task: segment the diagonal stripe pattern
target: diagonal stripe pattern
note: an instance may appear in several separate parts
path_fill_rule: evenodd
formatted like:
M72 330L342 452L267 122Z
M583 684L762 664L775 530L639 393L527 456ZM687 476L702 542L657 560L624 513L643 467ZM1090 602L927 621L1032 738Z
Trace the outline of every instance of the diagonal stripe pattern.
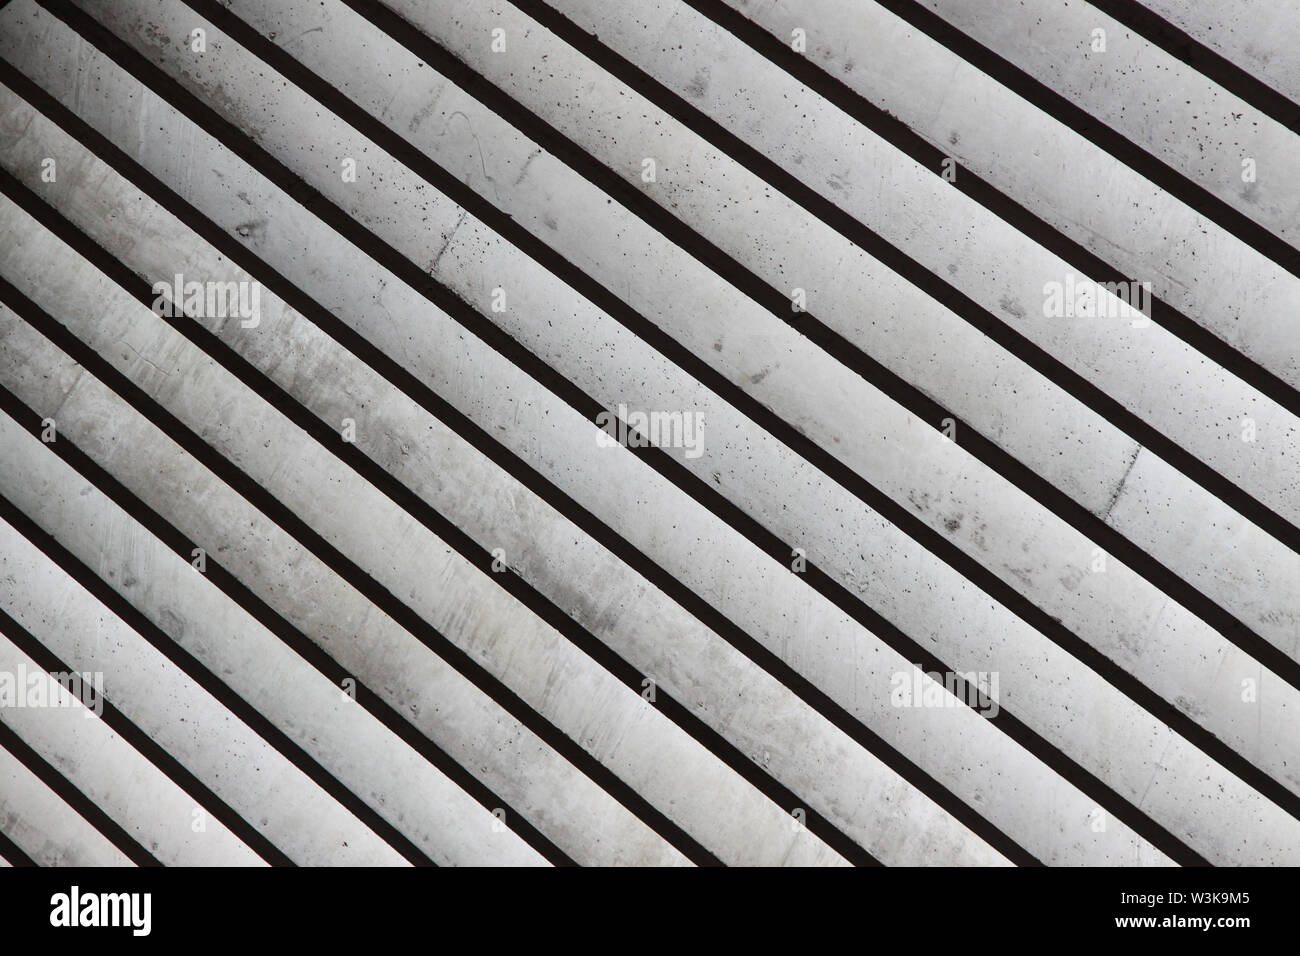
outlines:
M23 865L1187 866L1300 864L1300 331L1300 249L1292 184L1300 172L1300 85L1269 18L1218 3L925 0L491 0L11 0L0 9L0 861Z

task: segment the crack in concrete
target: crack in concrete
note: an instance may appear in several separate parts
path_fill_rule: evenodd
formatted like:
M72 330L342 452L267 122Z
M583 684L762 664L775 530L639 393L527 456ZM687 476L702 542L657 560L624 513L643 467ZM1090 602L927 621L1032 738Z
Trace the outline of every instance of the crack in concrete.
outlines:
M305 30L294 37L286 41L282 44L282 48L286 48L291 44L295 43L308 34L314 32L324 32L324 26L319 26Z
M527 174L532 163L543 151L541 147L538 147L528 156L518 177L514 180L513 185L518 187Z
M128 342L122 339L118 339L117 342L124 345L141 361L165 377L169 377L170 373L155 364L140 353Z
M1173 734L1171 733L1164 746L1159 757L1155 762L1155 766L1151 775L1141 795L1135 805L1138 810L1142 809L1144 803L1155 780L1164 768L1164 762L1175 739Z
M1104 523L1108 521L1109 516L1120 496L1138 458L1143 450L1143 447L1139 445L1136 449L1108 502L1104 511L1099 517Z
M500 198L496 180L486 172L485 155L480 141L468 116L462 111L457 110L451 113L448 118L449 125L452 118L459 116L465 121L468 129L478 148L481 170L485 180L491 183L496 201L500 203Z
M446 238L431 263L427 271L430 276L434 276L437 267L440 261L468 214L468 210L462 209L459 217L452 230L448 233Z
M55 409L47 416L55 422L55 427L57 432L58 426L57 422L62 410L70 399L72 394L87 373L83 366L76 365L76 376L70 385L64 391Z

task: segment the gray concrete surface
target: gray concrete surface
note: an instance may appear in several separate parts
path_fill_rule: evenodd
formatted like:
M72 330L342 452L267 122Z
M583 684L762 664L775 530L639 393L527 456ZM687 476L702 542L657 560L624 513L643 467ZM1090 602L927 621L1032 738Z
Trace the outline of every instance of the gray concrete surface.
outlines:
M274 355L251 355L270 374L331 423L356 412L357 404L339 405L336 391L303 391L303 384L348 381L347 393L367 406L374 402L357 445L384 455L385 466L397 472L434 505L451 509L457 520L473 523L485 546L501 546L522 564L532 552L526 542L541 538L555 543L530 577L543 576L557 600L572 592L584 598L576 608L584 619L596 617L606 602L622 600L631 619L596 627L674 694L708 676L717 683L716 696L744 707L711 719L749 752L762 753L777 743L767 713L802 709L787 690L699 627L698 622L642 583L590 541L580 552L559 544L579 532L435 420L407 402L396 405L383 395L386 384L310 327L301 316L287 311L283 322L264 316L266 340L286 343L301 362L292 371L270 362ZM804 705L804 719L792 722L776 761L791 761L793 778L810 787L818 783L816 765L840 767L832 804L853 806L866 788L883 785L891 792L882 802L898 805L899 820L927 813L936 816L925 836L937 843L930 852L946 858L948 840L970 840L955 833L945 837L949 822L899 781L874 783L884 769ZM294 548L281 560L304 578L299 585L272 576L271 543L260 539L256 549L229 538L223 559L239 553L252 563L246 578L254 587L278 585L277 605L310 632L340 631L327 645L333 654L347 654L346 615L322 602L337 585L319 580L330 572L318 567L315 576L305 576L314 559L275 528L266 531L277 550ZM123 181L106 182L113 174L88 157L85 167L67 162L68 176L95 187L76 191L67 211L103 240L121 249L126 261L148 273L160 262L113 227L111 209L134 208L138 228L147 200ZM200 497L209 504L177 521L199 540L214 541L226 528L258 525L256 511L246 516L221 513L211 505L217 491L209 479ZM152 235L173 237L156 250L170 258L186 239L183 226L155 207L148 228ZM381 686L427 666L409 655L369 680ZM483 491L494 484L504 501L529 500L529 507L482 513ZM237 276L209 250L195 249L203 274ZM429 728L450 745L478 733L473 728L443 727L438 723ZM175 451L159 451L156 461L132 461L140 476L151 476ZM614 832L604 838L609 852L626 853L634 835ZM690 636L696 653L665 656L670 634L677 643ZM191 496L171 493L158 502L170 514ZM447 692L421 691L421 702L397 700L407 706L427 706ZM583 832L593 833L596 807L585 807L580 817ZM586 577L598 602L574 588L573 579ZM152 434L129 443L154 448L167 439ZM504 513L526 524L516 528L503 527L497 517ZM383 628L376 614L365 624L378 640ZM141 477L129 483L147 494L152 477ZM61 141L58 150L71 161L76 145ZM556 825L576 825L574 817L556 812ZM29 143L43 126L38 118L27 128ZM570 774L558 791L581 786ZM310 604L292 600L292 594L313 594ZM80 447L88 448L89 435L76 433ZM22 356L24 366L41 367L44 363ZM840 809L846 826L853 825L853 814ZM428 431L438 430L437 447L431 447ZM973 859L993 859L972 847ZM877 825L892 827L886 815Z
M1118 824L1097 832L1088 826L1093 805L1061 779L1053 810L1044 818L1025 819L1021 811L1023 789L1054 778L1044 767L968 710L939 709L906 716L890 705L890 677L910 665L896 651L871 644L852 650L862 639L862 629L818 595L812 594L787 572L758 557L753 581L719 580L718 569L756 564L754 550L696 505L633 462L620 460L614 474L607 455L584 456L583 431L558 435L552 441L575 447L573 452L548 462L548 474L585 502L600 502L599 514L633 537L633 542L704 592L712 601L868 723L887 722L888 740L917 762L924 760L933 740L946 737L979 742L946 748L947 762L938 772L943 783L993 808L988 811L998 823L1045 854L1059 828L1071 825L1076 838L1049 858L1056 862L1139 859L1151 849ZM1012 761L1024 782L998 790L964 772L961 753L972 745L992 754L986 762ZM700 539L714 538L712 555L698 549L688 553L663 533L679 523L717 529ZM663 515L644 523L627 512L625 494L636 485L645 486L642 507ZM806 628L809 620L823 620L837 632L838 645L828 647ZM840 662L846 653L860 658L858 680L852 680ZM312 141L286 136L285 147L309 151ZM793 618L782 609L807 603L807 618ZM534 267L529 275L552 290L556 286ZM618 345L624 349L644 349L624 333ZM543 305L542 296L525 285L518 292ZM376 208L374 204L344 198L354 207ZM722 411L709 408L710 421L718 422ZM260 195L253 205L263 209L267 200ZM171 149L168 162L184 161ZM230 180L229 169L222 169L221 183ZM392 316L409 313L389 305ZM114 138L125 143L125 131L115 132ZM407 241L393 228L393 239Z
M1289 663L1300 661L1300 554L1049 377L1025 363L721 149L509 4L386 4L612 173L775 290L805 289L810 313L1065 495L1077 512L1061 515L817 345L628 207L340 0L223 4L265 40L268 62L178 0L75 5L157 69L147 86L33 0L0 10L0 56L255 256L247 273L168 205L17 90L0 87L0 165L146 286L179 272L209 281L256 281L264 267L311 295L347 333L343 340L263 284L259 326L196 318L250 368L243 382L4 196L0 275L116 370L103 381L34 329L24 310L0 306L0 383L225 570L579 864L688 864L687 846L554 749L415 633L430 626L584 754L724 864L837 865L840 838L887 864L1005 865L1006 845L1053 865L1300 862L1298 695ZM677 0L625 5L556 0L554 8L1163 434L1292 523L1300 513L1294 415L1159 325L1041 317L1042 287L1072 267ZM774 5L736 0L734 8L779 38L808 23L810 58L1069 237L1155 287L1156 294L1286 381L1300 381L1290 314L1300 280L875 4L812 0ZM537 864L546 858L259 622L8 416L0 492L424 853L440 864ZM57 654L161 675L121 681L119 706L266 839L301 863L404 862L400 854L9 527L0 604ZM1131 133L1176 168L1285 236L1290 214L1275 179L1244 197L1215 179L1227 153L1204 150L1254 110L1151 46L1109 29L1108 66L1162 70ZM10 723L132 834L175 863L258 859L221 827L188 839L124 802L129 785L86 754L87 732L28 714ZM793 798L779 801L548 623L420 519L425 506L449 523L665 694ZM14 760L0 828L41 862L126 859ZM1058 62L1093 9L1046 4L1024 67L1110 123L1132 78ZM706 421L702 454L669 447L658 461L602 445L572 386L601 406L686 411ZM898 707L891 690L912 667L908 640L957 670L998 674L1001 722L966 706ZM1280 653L1277 673L1135 565L1102 555L1073 515L1100 520ZM114 387L122 375L226 463L215 474ZM981 43L1001 44L1028 14L937 5ZM1248 143L1269 175L1293 162L1291 132L1265 126ZM185 89L232 126L225 142L157 93ZM186 800L167 776L119 740L159 808ZM343 111L320 103L276 66L307 67L345 99ZM456 414L437 418L394 381L390 366L426 386ZM765 535L801 551L826 579L810 580L767 552ZM1051 619L1107 665L1097 671L1033 622ZM269 180L275 163L323 197L329 214ZM551 265L562 260L619 302L610 312ZM306 430L263 398L271 384L326 431ZM448 171L469 193L438 190L407 149ZM411 278L422 273L464 303L444 312ZM637 331L642 320L693 361L684 367ZM836 604L841 593L885 618L884 632ZM1234 117L1172 108L1183 91ZM562 259L537 258L515 243L517 227ZM1058 772L1064 761L1096 778L1081 790ZM576 503L603 531L576 523L556 495ZM176 727L183 700L195 701L203 720ZM378 366L353 353L351 334L377 349ZM888 515L862 500L859 481L879 490ZM353 420L357 468L336 431ZM87 639L91 621L111 634L110 651ZM460 415L507 456L491 459ZM58 157L58 181L40 180L43 158Z

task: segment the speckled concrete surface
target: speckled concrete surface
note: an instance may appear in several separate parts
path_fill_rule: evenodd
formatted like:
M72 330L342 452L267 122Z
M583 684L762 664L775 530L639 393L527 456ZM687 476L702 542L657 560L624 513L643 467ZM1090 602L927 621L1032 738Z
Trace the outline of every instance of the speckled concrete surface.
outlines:
M1186 3L1175 0L1148 0L1145 6L1246 71L1293 100L1300 100L1300 65L1290 53L1288 39L1300 34L1300 9L1285 3L1265 5L1251 3L1247 0L1226 0L1214 3Z
M604 455L595 460L583 455L583 434L571 426L566 442L574 448L568 456L556 455L553 478L589 505L600 504L599 514L634 536L632 541L717 601L733 619L739 621L858 714L869 711L883 726L890 740L919 762L938 739L955 743L953 757L971 747L994 750L989 762L1017 770L1027 780L1013 787L995 789L963 772L963 764L954 758L936 772L945 783L974 800L992 806L998 823L1019 833L1040 852L1061 863L1124 861L1140 858L1144 844L1116 825L1095 834L1085 828L1078 841L1051 852L1052 834L1072 819L1086 819L1092 805L1058 779L1050 813L1025 820L1018 810L1026 793L1054 778L970 711L941 709L905 717L889 705L890 676L906 666L904 659L888 649L868 643L858 652L853 646L871 640L851 620L802 586L790 574L765 562L708 512L691 503L631 461L621 461L615 473ZM676 524L695 524L712 532L699 535L710 547L683 554L680 541L668 531ZM627 512L627 494L633 487L642 487L642 513L651 508L658 517L647 522ZM719 581L715 569L756 565L752 581ZM840 643L829 648L807 623L822 620ZM783 615L781 608L807 606L802 619ZM846 653L855 661L855 673L845 672L842 662ZM407 314L409 309L389 308L393 314Z
M71 706L6 707L6 723L93 802L105 810L166 865L258 865L258 857L218 822L211 819L203 832L196 832L192 827L194 801L169 778L100 720L88 718L78 701ZM5 638L0 639L0 666L6 673L40 673L42 668ZM44 675L49 695L63 692L48 674Z
M10 272L31 284L22 291L40 297L58 275L80 275L78 288L59 291L68 324L194 430L312 524L389 589L511 685L529 703L634 782L640 792L651 793L699 829L708 817L732 821L701 835L733 862L770 863L800 854L801 845L816 841L807 830L793 830L781 809L766 803L655 710L647 707L544 624L536 620L360 478L347 472L325 451L259 401L179 335L105 279L95 280L66 252L53 248L48 236L31 235L31 241L9 247L25 260ZM448 814L450 795L398 778L382 790L412 801L405 815L415 817L417 805ZM358 761L386 773L407 761L368 742ZM358 710L338 701L308 726L326 728ZM698 789L682 791L683 778L660 774L657 766L689 767ZM205 382L202 392L177 387L192 378ZM820 850L809 847L807 862L828 862ZM64 402L56 414L71 417L77 413ZM493 862L486 846L477 847L482 862ZM365 525L357 525L352 517L359 511L369 516ZM595 733L584 728L620 728L618 733ZM256 650L243 653L244 671ZM431 580L440 585L433 593L422 583ZM770 839L754 840L766 825ZM161 608L158 614L180 614L176 608ZM203 619L185 614L185 621L197 624ZM430 826L426 839L443 829ZM249 629L252 621L228 626ZM268 646L266 653L288 653Z
M700 624L655 590L638 585L634 575L515 482L484 459L440 423L409 403L393 403L384 383L292 312L281 321L264 314L263 334L288 341L300 364L290 370L272 354L248 355L327 422L355 412L357 399L369 407L367 422L357 442L433 504L474 527L486 546L499 546L548 583L547 593L570 602L574 614L585 620L609 615L612 601L624 605L619 619L599 629L674 694L708 677L715 682L716 699L737 703L715 718L720 732L729 729L746 751L789 762L792 779L808 781L816 763L840 765L842 775L827 800L847 826L855 826L853 808L883 769L754 665L702 630ZM278 558L293 570L285 581L270 573L275 561L265 550L291 548L283 532L258 534L256 550L233 539L223 559L256 561L248 580L275 587L284 594L276 603L309 633L323 632L332 654L348 653L346 634L359 618L338 615L338 609L292 602L293 593L329 591L318 576L293 580L312 559L299 548ZM103 177L111 172L69 164L69 174L97 186L75 194L94 209L63 207L73 217L122 250L127 262L148 272L163 261L112 227L110 209L136 208L135 222L141 225L143 198L123 180L111 187ZM225 528L255 524L255 517L213 512L212 491L203 492L207 507L179 525L188 529L201 520L195 540L211 540ZM171 262L185 238L184 227L156 209L148 228L152 235L171 238L155 250ZM519 527L505 527L496 518L501 512L482 509L484 493L494 484L503 505L530 498L528 507L509 511ZM899 820L933 812L897 778L884 786L902 789L897 797ZM924 833L938 844L931 852L946 859L949 840L970 840L947 832L951 821L939 814ZM374 683L380 686L426 666L411 658L394 661ZM445 734L449 745L478 736L474 727L445 727L446 716L428 730ZM637 842L633 833L610 832L608 852L624 854ZM205 274L223 274L223 265L207 250L195 250L188 262L202 256ZM547 540L556 546L547 562L532 561L532 540ZM312 383L343 382L352 401L341 404L336 389L309 389ZM672 654L668 638L694 641L695 654ZM770 714L793 710L804 717L773 725ZM583 811L583 828L590 827L597 812L594 806ZM383 624L373 619L365 624L378 641ZM430 690L422 693L425 705L447 692ZM992 859L972 843L972 861ZM188 499L169 493L158 507ZM571 774L561 790L582 786ZM150 480L129 482L146 494ZM138 462L141 474L150 475L153 465ZM510 762L518 769L522 754L511 753ZM574 533L582 536L585 547L575 549ZM64 143L65 155L74 155L75 146ZM557 815L556 826L564 826L570 818ZM888 829L892 824L885 817L876 825ZM231 345L247 350L240 336ZM575 854L583 849L575 833ZM28 367L45 364L28 358ZM554 774L537 772L542 781ZM140 440L151 447L158 439ZM427 435L437 429L436 443Z
M1295 245L1300 200L1292 186L1300 169L1300 144L1292 131L1089 4L1054 0L1032 0L991 10L976 0L926 0L927 7L1081 106L1218 197ZM1243 182L1242 159L1255 159L1257 179ZM1105 50L1092 42L1094 30L1104 30ZM1188 4L1206 10L1216 5Z
M21 761L7 750L0 749L0 794L5 832L23 852L41 866L129 866L132 862L104 836L74 810Z
M302 773L176 668L157 649L135 639L132 631L6 525L5 564L16 573L4 583L24 581L25 590L7 589L4 594L6 610L75 672L113 674L112 699L116 707L177 759L189 766L204 768L205 782L244 817L256 820L270 839L304 865L380 865L396 863L393 852ZM59 368L48 357L28 353L30 358L46 358L43 369ZM193 807L186 822L194 823Z
M13 2L0 12L0 57L34 86L1 85L0 381L7 394L0 496L40 530L3 529L1 608L62 659L161 673L122 681L114 703L197 780L239 829L183 835L196 800L123 740L167 818L129 811L123 787L52 722L4 720L125 829L103 835L14 757L0 830L42 862L127 863L144 849L169 863L257 861L268 846L300 863L727 865L1300 864L1300 458L1295 276L1258 250L1237 223L1202 213L889 11L847 1L448 2ZM1043 2L1038 13L929 2L942 16L1288 242L1292 132L1093 8ZM1044 316L1045 284L1081 270L836 105L856 93L1027 210L1038 234L1077 243L1219 338L1210 355L1182 325ZM260 319L154 316L145 295L178 272L208 282L260 282ZM699 415L702 447L602 448L591 409L624 407ZM896 687L921 661L996 679L998 715L949 693L900 706ZM193 655L278 732L240 718L152 646L158 631ZM809 62L840 86L803 82L753 34L705 16L733 14L783 45L804 28ZM1260 176L1245 193L1223 181L1224 140L1244 122ZM115 484L99 488L32 431L42 419ZM220 572L205 579L174 551L173 536L204 545ZM98 598L68 576L62 547L108 587ZM1107 25L1108 51L1075 56L1080 28ZM341 668L377 699L362 707L325 675ZM411 743L425 741L469 776L447 776ZM111 641L86 643L91 620Z
M737 1L731 4L769 32L784 37L801 21L838 23L834 31L815 31L809 41L814 58L825 70L876 105L896 115L964 169L980 175L1064 235L1105 259L1127 278L1151 281L1153 293L1244 353L1295 384L1300 378L1297 336L1277 315L1293 312L1300 303L1300 280L1215 222L1170 195L1070 125L1036 107L898 17L874 4L850 4L857 15L848 17L840 0L815 0L797 5ZM1009 297L991 310L1005 322L1023 320L1039 303ZM1273 190L1289 195L1280 171L1256 154L1256 190L1269 180ZM1221 175L1241 180L1243 151ZM1116 94L1113 103L1128 104L1134 96ZM862 61L874 65L869 71L854 66ZM1068 59L1066 51L1058 51L1057 64ZM1208 9L1215 4L1192 4L1188 8Z

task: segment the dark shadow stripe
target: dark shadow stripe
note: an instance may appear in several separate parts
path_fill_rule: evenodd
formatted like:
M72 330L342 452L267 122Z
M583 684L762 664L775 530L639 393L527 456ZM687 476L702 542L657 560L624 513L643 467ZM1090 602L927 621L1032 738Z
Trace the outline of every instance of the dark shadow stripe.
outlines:
M35 546L153 646L295 765L404 857L416 865L435 865L422 851L345 787L268 720L209 671L206 667L147 618L40 526L24 515L5 498L0 497L0 516L13 525Z
M355 680L355 701L470 794L490 811L498 807L507 810L509 827L525 839L529 834L541 839L534 849L555 863L573 863L530 825L524 816L494 794L412 726L361 681L348 672L253 593L205 550L205 576L235 603L251 615L338 688L345 677ZM49 446L69 466L96 487L183 560L188 562L195 542L150 507L64 435ZM28 432L39 436L41 417L0 383L0 406ZM49 339L51 332L64 338L43 315L35 322L23 317ZM292 862L276 849L279 860L257 851L275 866ZM7 293L5 280L0 279L0 295Z
M12 867L34 867L38 866L35 860L26 853L0 829L0 857L4 858ZM7 0L0 0L1 9Z
M106 692L102 697L103 710L102 719L106 724L242 842L271 865L294 866L294 862L220 797L113 705ZM76 672L15 619L0 607L0 632L49 674ZM12 395L0 385L0 407L14 418L11 406L17 403ZM39 415L35 427L24 424L26 430L39 434ZM24 408L26 418L33 414Z
M82 341L0 277L0 298L76 361L321 561L448 663L659 834L699 865L717 864L716 857L596 759L528 705L473 659L320 535L293 512L225 458ZM342 442L337 433L305 411L283 392L191 317L159 317L182 334L251 390L308 432L328 450ZM39 221L116 282L148 309L152 302L149 283L140 280L48 206L40 210L41 202L4 171L0 176L3 192L18 204L25 197ZM157 515L137 518L145 528L167 527ZM189 549L187 540L172 548L184 559ZM350 676L331 662L330 668L341 677ZM233 588L236 581L228 576L226 584Z
M935 296L926 285L908 279L1077 400L1293 550L1300 552L1300 528L1075 372L1030 344L1030 340L1004 325L976 302ZM685 0L688 4L864 126L938 176L948 154L804 56L798 54L761 27L718 0ZM950 185L1079 271L1100 282L1126 282L1129 278L1102 258L1046 222L964 166ZM1156 296L1151 297L1151 320L1295 415L1300 415L1300 392ZM821 327L810 330L808 336L837 357L856 347ZM782 302L784 311L774 313L800 329L805 318L789 320L789 301L776 290L767 290L772 303ZM910 409L913 397L904 398L863 371L862 375ZM905 266L932 285L940 279L909 259ZM800 185L805 198L816 193ZM1001 471L1003 467L987 459L989 466ZM973 446L972 453L985 460Z
M160 861L118 823L59 772L2 720L0 720L0 748L5 748L86 821L137 866L163 866ZM10 516L22 517L1 493L0 495L0 517L22 531Z
M639 570L665 591L686 596L678 601L703 620L707 614L712 628L852 737L1009 859L1027 865L1037 861L912 762L896 752L889 745L773 655L668 574L647 561ZM576 390L507 335L341 211L232 127L218 134L235 137L229 148L296 200L422 294L508 359L554 389L565 387L570 395ZM224 130L225 121L164 78L161 87L187 105L177 107L196 123ZM99 39L111 49L122 47L121 55L128 58L141 76L149 77L151 67L110 34ZM602 407L583 397L584 414L593 421ZM6 76L5 82L19 86L23 78ZM122 164L123 169L139 168L129 159ZM103 31L96 25L87 25L87 32ZM114 146L99 155L117 155ZM43 93L33 101L49 98Z
M1087 0L1090 4L1135 32L1173 57L1201 73L1215 83L1293 132L1300 132L1300 106L1288 97L1147 7L1130 0Z

